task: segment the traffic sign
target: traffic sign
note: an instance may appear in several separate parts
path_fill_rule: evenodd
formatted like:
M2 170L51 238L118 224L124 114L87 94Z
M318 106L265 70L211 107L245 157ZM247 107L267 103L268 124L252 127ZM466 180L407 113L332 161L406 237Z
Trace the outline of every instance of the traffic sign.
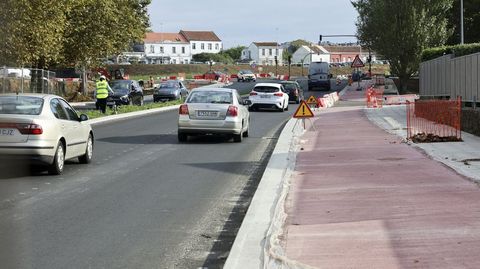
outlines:
M306 102L308 104L317 104L317 101L315 97L314 96L310 96Z
M363 67L365 66L361 59L360 59L359 55L356 55L355 59L354 60L351 65L352 68L358 68Z
M295 118L309 118L314 117L314 115L312 111L305 101L303 99L293 116Z

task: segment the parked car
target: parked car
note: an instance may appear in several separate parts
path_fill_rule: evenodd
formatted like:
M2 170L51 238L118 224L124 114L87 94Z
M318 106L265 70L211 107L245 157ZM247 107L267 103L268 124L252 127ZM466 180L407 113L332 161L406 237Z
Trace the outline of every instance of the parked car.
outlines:
M5 158L11 160L25 160L34 165L40 164L47 166L49 173L57 175L62 173L64 169L64 160L78 158L81 163L90 163L93 155L94 135L87 116L83 114L79 116L66 100L56 95L36 94L0 94L0 158Z
M256 77L254 73L250 70L240 70L237 75L237 80L238 82L251 81L255 82L256 81Z
M227 75L219 71L208 71L204 74L206 80L207 79L213 79L218 80L220 77L225 76Z
M277 83L257 83L249 95L249 99L252 103L249 108L252 110L256 110L260 108L265 108L276 109L283 112L283 111L288 110L289 100L289 96L286 92L285 88L281 84Z
M107 100L107 106L120 105L138 105L140 106L144 104L143 88L138 81L134 80L112 80L109 84L112 89L114 93L110 95Z
M178 80L169 80L167 81L161 82L159 85L154 88L153 95L153 101L156 102L160 101L177 100L183 98L184 98L188 95L188 91L182 81Z
M282 81L280 82L279 82L285 89L289 97L289 101L292 102L296 102L294 103L299 104L302 99L304 98L303 95L303 91L300 85L295 81Z
M233 137L234 142L241 142L244 137L248 137L250 124L250 118L247 106L252 103L248 100L242 100L236 89L222 88L196 88L191 91L186 100L179 108L178 129L178 141L183 142L188 141L188 136L202 135L207 134L225 134Z

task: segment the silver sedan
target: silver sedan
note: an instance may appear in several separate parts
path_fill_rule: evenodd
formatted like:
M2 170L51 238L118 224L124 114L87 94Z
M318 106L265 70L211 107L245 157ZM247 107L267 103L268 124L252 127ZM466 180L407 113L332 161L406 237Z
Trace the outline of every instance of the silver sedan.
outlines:
M223 88L198 88L192 90L188 96L184 104L179 107L178 130L178 140L185 143L190 135L215 134L226 134L233 137L234 142L241 142L244 137L248 137L249 131L250 118L247 106L252 103L248 100L243 101L238 93L235 89Z
M46 165L50 174L61 174L64 169L64 160L78 158L81 163L88 163L92 161L94 140L93 132L86 115L80 115L62 98L56 95L36 94L21 94L17 95L4 94L0 96L0 157L12 160L26 160L35 165L39 164Z

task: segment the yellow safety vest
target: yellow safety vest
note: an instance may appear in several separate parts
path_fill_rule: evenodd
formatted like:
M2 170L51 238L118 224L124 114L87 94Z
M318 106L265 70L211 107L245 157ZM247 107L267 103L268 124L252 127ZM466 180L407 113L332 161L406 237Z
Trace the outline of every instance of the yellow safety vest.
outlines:
M96 84L96 98L99 99L104 99L108 97L108 83L105 81L98 81Z

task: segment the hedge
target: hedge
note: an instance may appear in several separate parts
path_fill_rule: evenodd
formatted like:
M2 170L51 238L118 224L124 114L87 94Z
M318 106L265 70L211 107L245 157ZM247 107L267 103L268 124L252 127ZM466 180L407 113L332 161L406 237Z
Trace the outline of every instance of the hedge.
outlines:
M443 56L443 55L452 54L455 56L453 57L458 57L471 54L478 53L480 52L480 43L471 43L473 44L468 44L449 46L445 46L433 48L431 48L423 50L422 55L422 61L426 61L434 59Z

